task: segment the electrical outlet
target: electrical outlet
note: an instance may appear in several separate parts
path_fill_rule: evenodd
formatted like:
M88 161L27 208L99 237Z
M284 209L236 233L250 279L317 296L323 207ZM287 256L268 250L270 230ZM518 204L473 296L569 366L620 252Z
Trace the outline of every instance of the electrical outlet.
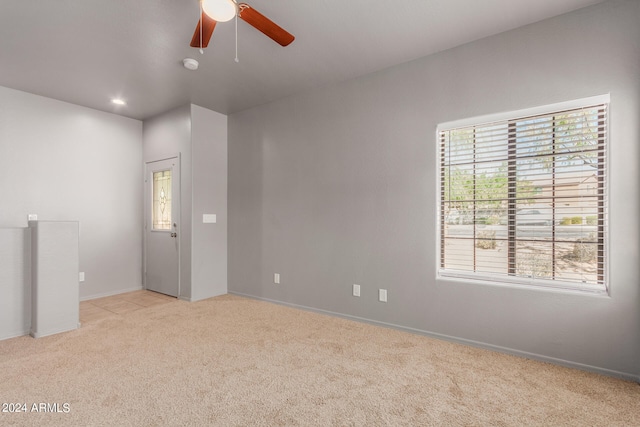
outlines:
M379 289L379 301L382 302L387 302L387 290L385 289Z
M79 282L84 282L85 280L85 273L83 272L79 272Z
M279 273L275 273L274 276L274 283L276 284L280 284L280 275Z
M358 297L360 297L360 285L356 284L353 284L353 296Z

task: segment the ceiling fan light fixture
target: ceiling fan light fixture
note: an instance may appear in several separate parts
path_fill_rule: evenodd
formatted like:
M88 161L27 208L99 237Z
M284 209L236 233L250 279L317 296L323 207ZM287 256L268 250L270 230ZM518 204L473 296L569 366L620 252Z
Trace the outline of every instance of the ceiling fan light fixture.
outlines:
M218 22L226 22L230 20L235 17L237 12L238 8L237 4L232 0L202 0L202 9L209 17Z

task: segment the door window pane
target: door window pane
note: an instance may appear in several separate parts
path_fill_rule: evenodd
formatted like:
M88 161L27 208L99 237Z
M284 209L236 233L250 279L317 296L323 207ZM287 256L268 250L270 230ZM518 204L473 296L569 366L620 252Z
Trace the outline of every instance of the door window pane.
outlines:
M171 170L153 172L153 203L152 218L153 230L170 230L172 218L171 211L171 180Z

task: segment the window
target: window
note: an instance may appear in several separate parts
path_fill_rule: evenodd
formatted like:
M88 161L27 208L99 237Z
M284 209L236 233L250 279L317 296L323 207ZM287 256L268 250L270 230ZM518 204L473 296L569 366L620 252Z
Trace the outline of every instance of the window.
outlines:
M438 127L440 169L439 190L439 274L443 276L604 292L606 287L607 209L606 161L608 96L563 104L481 120L445 124Z
M170 230L172 218L171 211L171 205L172 201L171 196L171 189L172 185L171 178L171 170L164 170L166 171L153 172L153 199L152 222L152 230Z

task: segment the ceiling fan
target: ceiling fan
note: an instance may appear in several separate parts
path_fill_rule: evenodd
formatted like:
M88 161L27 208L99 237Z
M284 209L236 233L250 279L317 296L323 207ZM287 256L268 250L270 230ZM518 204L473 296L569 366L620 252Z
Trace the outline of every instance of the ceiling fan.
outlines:
M201 15L191 41L190 46L202 49L208 46L210 40L217 22L225 22L230 20L237 16L282 46L287 46L296 38L246 3L239 3L235 0L200 0L201 8Z

